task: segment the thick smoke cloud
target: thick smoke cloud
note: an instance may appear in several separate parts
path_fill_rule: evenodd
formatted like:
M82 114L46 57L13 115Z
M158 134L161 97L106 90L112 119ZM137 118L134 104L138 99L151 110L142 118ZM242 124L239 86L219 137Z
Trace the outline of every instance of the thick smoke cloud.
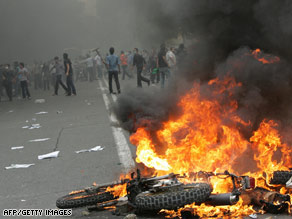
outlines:
M169 1L166 5L164 1L160 1L159 11L155 11L154 19L150 23L160 30L158 36L167 40L171 35L181 31L188 37L196 38L198 42L193 45L189 45L188 53L172 85L169 89L159 96L159 90L154 97L141 91L137 93L132 91L130 95L123 95L115 106L116 112L124 128L130 131L135 131L135 124L142 125L145 119L150 119L153 129L159 128L159 124L169 118L169 114L172 114L179 96L185 94L193 81L200 81L203 85L209 80L216 77L223 79L227 74L234 77L237 82L242 82L242 86L237 92L235 96L238 103L238 114L246 121L252 121L252 127L247 130L242 130L243 135L249 138L253 131L258 128L259 123L265 118L279 120L287 131L290 121L289 117L291 109L291 69L292 46L291 42L292 28L291 1L255 0L242 0L230 1L220 0L216 1L209 0ZM281 61L270 64L263 64L250 55L252 50L259 48L263 51L262 56L269 54L279 57ZM147 1L150 5L142 14L150 14L149 8L154 8L158 1Z

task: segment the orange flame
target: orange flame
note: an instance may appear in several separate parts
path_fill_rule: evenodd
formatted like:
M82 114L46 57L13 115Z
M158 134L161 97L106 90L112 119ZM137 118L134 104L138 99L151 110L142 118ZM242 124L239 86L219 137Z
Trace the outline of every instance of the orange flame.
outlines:
M270 64L275 63L280 61L280 58L276 56L268 55L264 55L264 57L260 49L256 49L250 53L254 56L253 57L264 64Z
M274 121L270 120L263 120L258 129L249 140L244 138L240 131L240 127L251 127L251 121L244 121L237 113L238 105L234 97L234 90L242 85L238 83L232 77L227 77L223 80L216 79L209 81L208 85L202 85L196 82L192 89L185 95L180 100L177 105L180 110L180 115L171 115L168 121L164 122L161 128L156 131L151 131L146 127L140 127L130 138L131 143L137 146L136 159L137 163L142 163L147 167L155 169L156 174L160 175L172 172L178 174L182 174L201 171L220 172L227 170L236 174L244 173L258 179L258 186L267 186L262 174L265 171L268 175L277 170L287 170L291 165L291 160L292 148L281 141L281 137L277 128L278 124ZM233 216L247 215L254 212L250 206L246 206L240 201L235 206L214 207L210 207L203 205L199 206L191 205L191 207L199 216L204 215L223 215L225 211L232 212ZM214 189L214 193L222 193L226 192L232 188L231 182L221 181L215 178L210 180ZM269 63L277 61L279 59L268 59ZM242 166L246 166L244 172L242 172ZM258 56L259 51L252 54ZM281 154L277 159L275 158L277 154ZM238 160L242 157L241 163ZM206 91L203 94L201 90ZM254 166L250 165L254 162Z

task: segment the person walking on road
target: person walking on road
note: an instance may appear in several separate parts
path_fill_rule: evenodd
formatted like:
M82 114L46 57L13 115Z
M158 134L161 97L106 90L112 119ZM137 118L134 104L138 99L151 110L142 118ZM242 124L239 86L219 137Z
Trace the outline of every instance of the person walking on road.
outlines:
M73 92L73 95L76 95L76 91L73 81L73 72L71 60L69 58L67 53L64 53L63 55L65 71L66 76L67 90L67 95L65 96L71 96Z
M146 84L147 82L149 87L150 83L150 80L142 76L142 72L146 63L144 58L139 53L139 52L138 48L135 48L134 51L135 54L133 60L133 66L136 66L137 70L137 85L138 87L142 87L142 81L146 82Z
M118 56L114 55L114 49L112 46L109 50L110 53L111 54L106 57L106 64L108 71L109 88L110 94L115 94L115 92L113 92L112 85L112 78L113 76L116 84L116 85L118 93L121 93L120 86L118 75L120 72L120 58L119 60Z
M62 88L66 91L66 95L68 93L68 89L67 88L63 82L62 80L62 76L64 72L64 68L60 62L59 61L59 57L56 56L54 59L55 63L50 70L51 73L54 69L55 71L55 81L54 92L53 96L58 95L59 84L60 86L61 84Z
M121 51L120 59L121 61L121 66L123 71L122 80L126 80L125 79L126 74L128 77L128 78L132 78L133 77L129 74L128 69L128 59L124 52L125 51Z

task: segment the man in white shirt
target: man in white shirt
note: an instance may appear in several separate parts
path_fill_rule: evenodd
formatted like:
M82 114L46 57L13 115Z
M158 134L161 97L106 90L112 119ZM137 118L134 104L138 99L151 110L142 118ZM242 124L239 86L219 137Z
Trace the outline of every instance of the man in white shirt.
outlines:
M174 53L174 49L172 46L169 51L166 54L166 60L168 64L169 68L169 73L172 74L175 69L176 63L176 57Z
M23 63L20 63L19 67L20 67L18 74L19 80L20 78L20 83L22 92L22 96L24 100L26 98L31 99L30 93L28 87L28 70L25 68Z
M102 59L99 52L97 50L97 54L94 59L96 64L98 76L98 79L102 79Z

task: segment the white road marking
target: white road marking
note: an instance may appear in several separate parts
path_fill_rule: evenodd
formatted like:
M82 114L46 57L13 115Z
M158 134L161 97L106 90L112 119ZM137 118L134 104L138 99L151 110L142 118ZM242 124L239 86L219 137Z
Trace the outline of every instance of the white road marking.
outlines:
M120 161L125 171L128 172L135 167L135 163L133 159L132 160L132 155L128 144L125 136L121 128L112 126L112 130L115 142L117 146L117 150ZM114 114L110 112L110 101L106 94L105 94L101 80L99 80L99 86L101 87L103 99L107 110L108 110L109 114L108 115L111 122L115 123L119 122Z

